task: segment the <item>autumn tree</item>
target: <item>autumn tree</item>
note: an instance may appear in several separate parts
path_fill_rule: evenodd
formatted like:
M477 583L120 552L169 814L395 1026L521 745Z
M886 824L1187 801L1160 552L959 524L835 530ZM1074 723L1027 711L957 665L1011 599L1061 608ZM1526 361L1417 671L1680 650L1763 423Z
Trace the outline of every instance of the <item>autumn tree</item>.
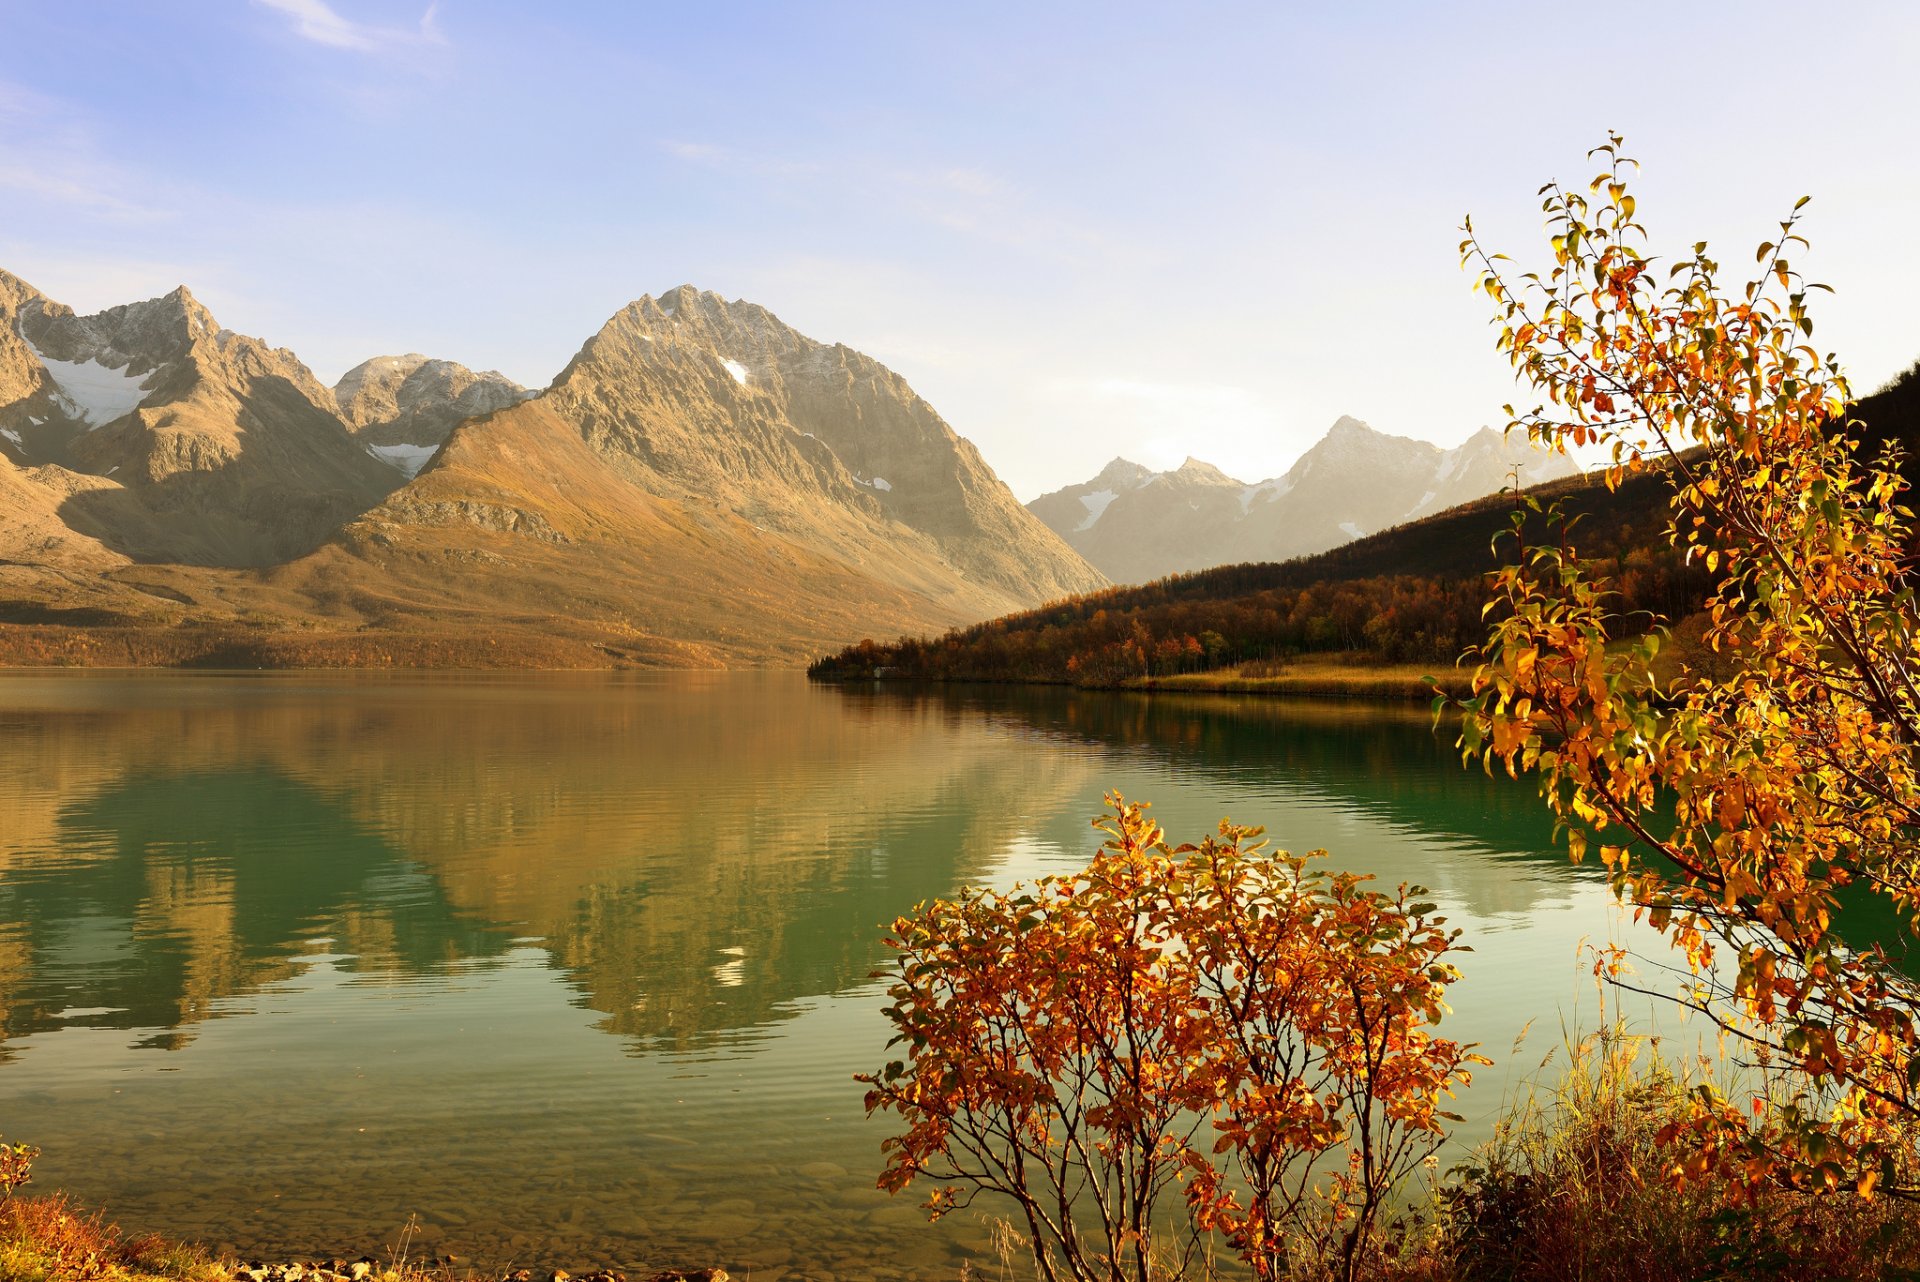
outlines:
M1497 575L1494 623L1467 704L1462 748L1477 761L1535 773L1576 858L1596 847L1618 893L1682 951L1688 976L1680 999L1727 1028L1758 1065L1791 1074L1750 1111L1708 1090L1699 1098L1692 1174L1711 1168L1743 1180L1914 1194L1914 1124L1920 1120L1920 989L1874 941L1848 937L1849 899L1876 898L1908 929L1920 924L1919 687L1915 686L1920 624L1903 560L1912 528L1893 454L1866 457L1839 362L1811 347L1810 284L1796 268L1802 200L1756 253L1757 271L1732 286L1704 241L1670 260L1653 257L1630 186L1636 169L1616 137L1596 151L1600 171L1584 188L1542 187L1552 258L1539 272L1518 273L1467 225L1461 253L1495 306L1499 345L1541 404L1509 415L1512 427L1551 447L1601 447L1610 484L1659 468L1674 485L1666 542L1713 575L1699 632L1713 659L1677 672L1656 664L1661 630L1634 637L1609 616L1610 577L1580 557L1573 532L1560 527Z
M1434 1033L1460 944L1412 887L1390 895L1368 889L1362 877L1323 872L1318 858L1266 851L1258 830L1227 825L1199 845L1171 848L1141 807L1113 796L1104 845L1084 872L1002 892L975 890L924 906L894 924L889 1014L905 1056L866 1078L868 1111L896 1113L905 1130L888 1140L881 1186L897 1192L922 1179L936 1186L927 1205L936 1218L986 1190L1012 1199L1045 1280L1179 1277L1208 1232L1218 1232L1260 1278L1277 1278L1304 1261L1351 1280L1370 1259L1390 1191L1440 1143L1444 1101L1479 1057Z

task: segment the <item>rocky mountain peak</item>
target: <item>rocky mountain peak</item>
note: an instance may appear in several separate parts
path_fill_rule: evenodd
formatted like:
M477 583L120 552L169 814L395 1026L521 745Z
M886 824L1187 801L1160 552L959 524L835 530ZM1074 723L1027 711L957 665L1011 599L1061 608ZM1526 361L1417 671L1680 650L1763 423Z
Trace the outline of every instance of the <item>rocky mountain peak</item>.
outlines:
M183 285L160 297L109 308L88 316L79 316L71 308L39 298L22 310L21 333L44 357L67 363L94 363L114 370L131 366L143 372L184 360L196 341L215 335L220 330L212 315Z
M764 373L783 356L804 347L818 347L757 305L682 285L658 295L645 295L620 310L590 339L555 382L558 387L583 372L597 370L599 379L613 376L637 362L645 366L689 365L708 375L730 376L737 385L748 385L755 369Z
M44 296L28 282L0 268L0 304L10 304L12 308L0 308L0 311L8 311L31 299L38 299Z
M347 371L332 390L341 418L372 455L410 477L418 474L459 422L510 407L532 394L496 371L476 372L456 362L430 358L419 353L376 356Z
M1228 476L1215 466L1188 455L1183 464L1171 474L1180 480L1196 484L1222 485L1239 487L1242 483Z
M1117 460L1092 481L1041 496L1028 507L1100 570L1119 582L1145 582L1167 574L1236 562L1278 560L1313 553L1498 490L1516 470L1528 485L1566 474L1571 463L1488 428L1450 451L1424 440L1387 434L1344 414L1283 476L1245 485L1192 456L1178 468L1129 485L1122 483L1124 460Z
M1095 488L1112 489L1131 489L1143 483L1154 474L1149 468L1121 457L1114 457L1089 484Z
M413 352L373 356L325 388L292 353L223 329L187 290L82 318L11 277L0 277L0 486L22 477L32 520L0 520L0 555L79 540L71 565L147 562L262 610L266 596L303 621L315 609L348 630L386 625L390 610L466 636L474 620L507 614L610 637L652 661L708 663L723 655L802 659L862 634L945 627L1103 586L1106 581L1023 508L979 456L903 379L859 351L802 336L761 307L685 286L636 300L607 321L549 388L536 398L503 376ZM272 585L220 577L234 568L280 566Z

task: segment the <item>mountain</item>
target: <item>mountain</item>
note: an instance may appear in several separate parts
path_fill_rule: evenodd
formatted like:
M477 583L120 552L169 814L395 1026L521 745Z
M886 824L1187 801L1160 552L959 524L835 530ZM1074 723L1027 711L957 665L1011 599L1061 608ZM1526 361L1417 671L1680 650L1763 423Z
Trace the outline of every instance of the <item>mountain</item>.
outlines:
M412 354L371 358L346 373L331 391L338 411L352 433L373 454L410 477L417 475L459 421L508 407L533 394L495 371L477 373L458 363Z
M789 662L873 632L942 628L1100 587L1106 581L1020 504L980 457L897 374L850 348L806 338L761 307L684 287L627 306L596 333L545 391L531 394L501 376L415 355L373 357L327 389L292 354L219 328L187 291L81 318L9 276L0 279L0 512L0 620L108 626L122 662L674 664ZM89 641L53 632L33 638L35 661L102 661Z
M452 607L472 589L452 570L480 560L500 597L522 609L563 604L574 619L600 619L687 647L680 658L799 660L825 643L882 629L945 626L1087 590L1105 581L1022 507L980 458L897 374L851 348L807 339L758 306L682 287L658 298L644 297L612 317L540 396L460 425L419 477L341 531L334 548Z
M393 488L393 472L356 443L334 411L333 396L292 353L222 328L184 287L162 297L81 317L8 274L0 273L0 426L11 462L58 471L40 474L40 483L59 497L55 512L70 531L130 560L230 567L272 564L305 553Z
M1028 509L1115 582L1138 583L1214 565L1281 560L1311 554L1494 492L1509 484L1515 471L1526 485L1575 474L1573 463L1487 428L1450 451L1423 441L1383 434L1354 418L1344 416L1282 476L1248 485L1190 457L1180 468L1160 474L1117 458L1091 481L1041 496Z
M1507 537L1516 503L1506 494L1490 494L1314 554L1286 561L1230 564L1103 591L928 638L912 637L848 648L813 664L810 673L824 680L873 677L1118 686L1204 671L1214 688L1231 689L1241 676L1258 682L1303 656L1333 656L1335 664L1407 663L1442 675L1486 636L1487 573L1516 550ZM1712 583L1702 559L1687 557L1665 539L1675 486L1669 467L1653 467L1608 486L1602 472L1562 477L1528 487L1534 498L1561 506L1582 556L1602 562L1614 582L1610 605L1630 631L1657 619L1677 625L1700 610ZM1894 450L1907 488L1920 487L1920 363L1854 406L1848 429L1863 457ZM1497 451L1485 432L1456 451L1449 482L1489 473ZM1135 495L1153 489L1118 463L1104 472L1111 490L1122 478L1135 481ZM1908 562L1920 566L1920 530L1909 531ZM1528 534L1545 539L1550 528L1535 515ZM1120 510L1123 493L1105 503L1104 523Z

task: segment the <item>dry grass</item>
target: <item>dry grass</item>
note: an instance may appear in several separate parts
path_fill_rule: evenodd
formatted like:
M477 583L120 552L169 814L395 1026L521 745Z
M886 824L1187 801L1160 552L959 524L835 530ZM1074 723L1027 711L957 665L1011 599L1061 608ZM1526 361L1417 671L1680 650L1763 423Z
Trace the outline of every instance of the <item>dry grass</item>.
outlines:
M129 1238L97 1214L88 1216L74 1210L64 1197L15 1197L0 1203L0 1278L8 1282L179 1282L230 1282L231 1274L205 1251L151 1237Z
M1782 1282L1854 1282L1911 1277L1920 1256L1920 1208L1891 1200L1771 1191L1751 1203L1711 1180L1676 1188L1666 1174L1681 1154L1658 1134L1686 1106L1686 1095L1706 1067L1677 1067L1658 1058L1652 1046L1615 1028L1570 1044L1569 1066L1556 1086L1529 1093L1515 1104L1473 1164L1441 1195L1430 1237L1406 1251L1408 1277L1501 1282L1693 1282L1699 1279L1778 1279Z
M153 1235L128 1236L98 1213L87 1214L75 1210L63 1195L31 1198L17 1196L0 1202L0 1282L250 1282L253 1275L236 1262L220 1259L206 1249ZM365 1282L460 1282L467 1277L447 1267L410 1264L402 1252L382 1264L371 1264ZM305 1268L306 1279L326 1275Z
M1252 663L1215 671L1146 679L1136 683L1136 688L1168 691L1382 699L1431 700L1437 690L1427 679L1433 678L1440 692L1465 694L1469 674L1443 665L1383 664L1357 659L1317 658L1283 663Z

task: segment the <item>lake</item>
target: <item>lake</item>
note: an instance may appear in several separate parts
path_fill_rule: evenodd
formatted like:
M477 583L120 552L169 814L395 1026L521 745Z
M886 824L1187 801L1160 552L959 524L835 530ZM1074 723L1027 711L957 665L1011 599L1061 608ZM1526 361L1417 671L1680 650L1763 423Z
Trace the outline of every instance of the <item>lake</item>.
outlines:
M791 673L590 675L15 673L0 679L0 1135L41 1146L35 1189L63 1189L131 1229L163 1231L266 1258L386 1252L414 1216L410 1250L495 1265L723 1266L754 1279L957 1277L963 1259L990 1260L985 1220L962 1214L929 1229L914 1204L873 1190L884 1123L865 1120L853 1075L886 1059L877 966L882 925L926 898L1080 866L1097 843L1089 826L1107 788L1146 800L1175 839L1196 838L1223 817L1265 825L1278 846L1330 849L1337 865L1427 885L1472 945L1445 1029L1496 1058L1458 1106L1468 1117L1443 1161L1484 1135L1504 1093L1573 1027L1602 1017L1579 941L1646 937L1613 907L1597 869L1567 864L1532 785L1467 771L1421 710L1239 698L980 688L941 691L816 687Z

